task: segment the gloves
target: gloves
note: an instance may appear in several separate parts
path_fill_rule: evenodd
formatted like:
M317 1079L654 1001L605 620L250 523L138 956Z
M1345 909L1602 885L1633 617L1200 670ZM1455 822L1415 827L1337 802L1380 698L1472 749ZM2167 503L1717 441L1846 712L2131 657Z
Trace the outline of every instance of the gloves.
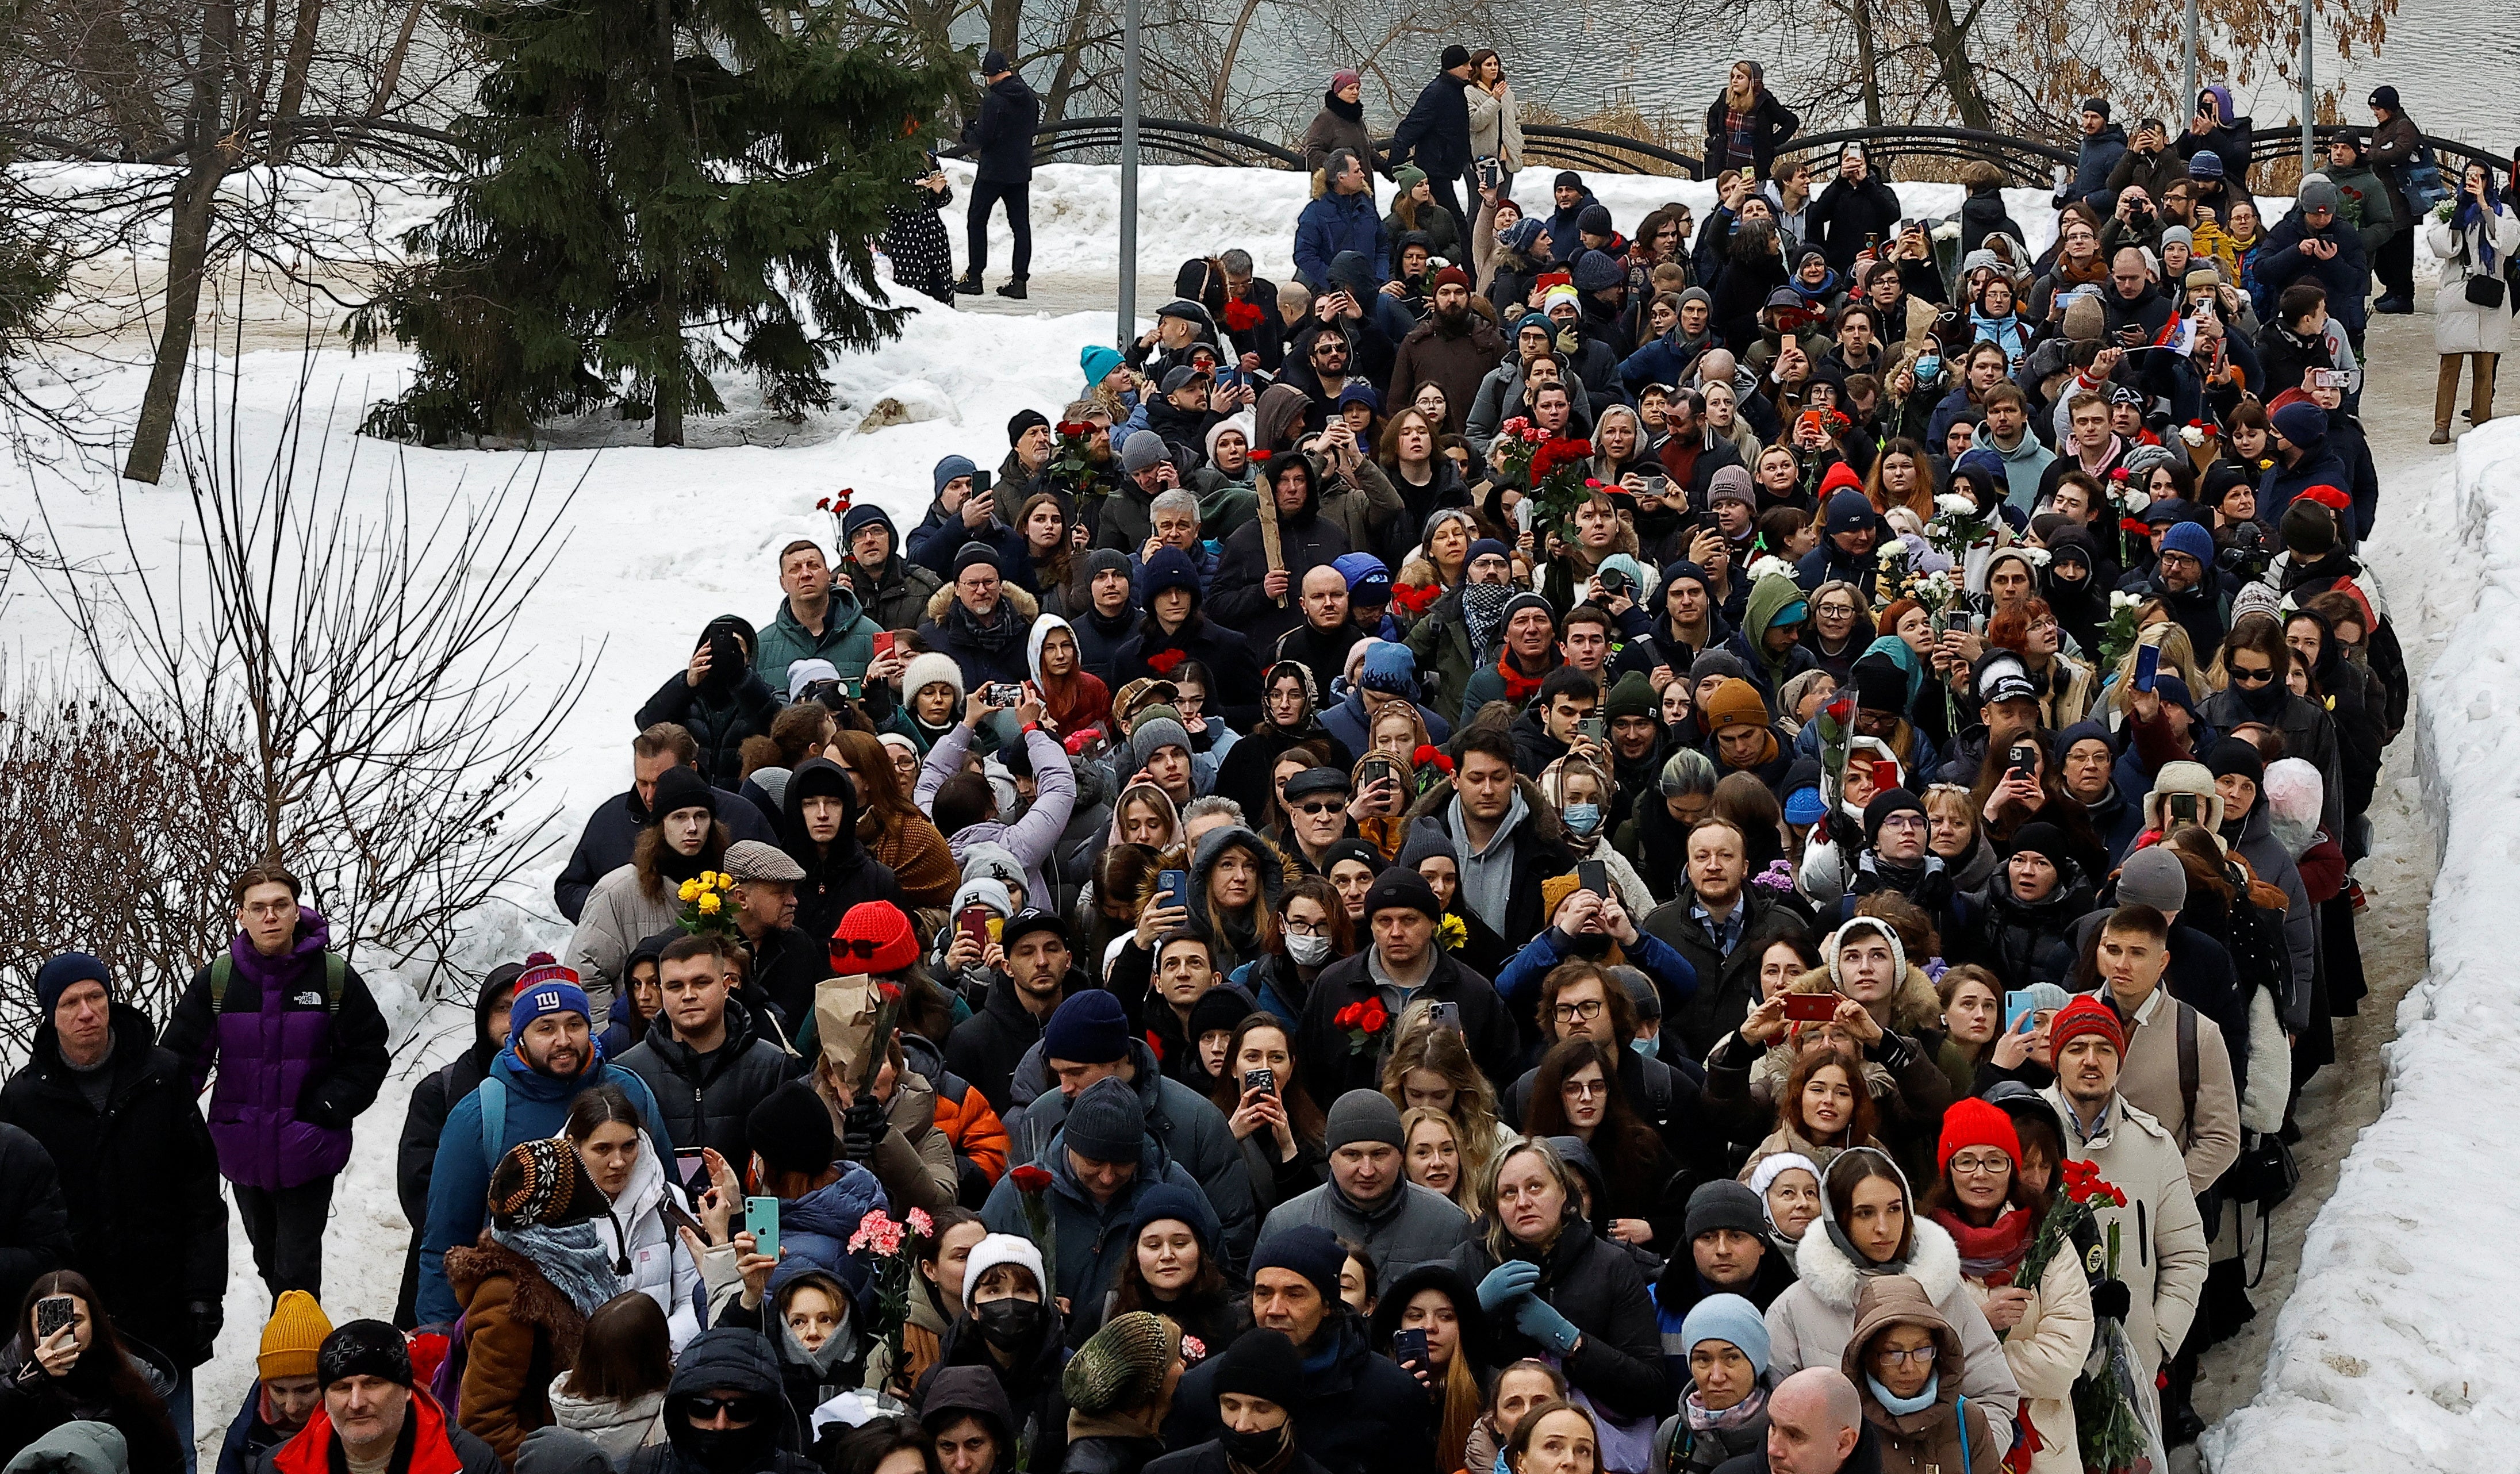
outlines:
M2114 1318L2123 1322L2131 1312L2132 1300L2130 1288L2122 1279L2110 1279L2091 1289L2091 1298L2094 1317L2102 1318Z
M1541 1272L1538 1264L1517 1260L1500 1265L1483 1278L1477 1289L1477 1297L1483 1311L1492 1316L1498 1314L1508 1304L1530 1296L1538 1283Z
M872 1158L887 1127L882 1104L868 1093L842 1112L842 1155L850 1161L865 1162Z
M187 1319L192 1332L194 1354L189 1360L191 1365L201 1365L209 1360L224 1320L223 1308L220 1303L196 1301L187 1306Z
M1525 1335L1544 1344L1561 1358L1571 1353L1580 1335L1578 1328L1552 1306L1534 1295L1521 1301L1514 1310L1514 1325Z

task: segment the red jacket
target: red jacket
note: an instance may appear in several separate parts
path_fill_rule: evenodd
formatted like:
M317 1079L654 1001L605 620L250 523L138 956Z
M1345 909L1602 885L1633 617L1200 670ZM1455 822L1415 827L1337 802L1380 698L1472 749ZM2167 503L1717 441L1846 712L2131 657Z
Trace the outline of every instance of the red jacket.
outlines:
M448 1422L442 1408L424 1391L413 1389L408 1414L408 1436L398 1444L390 1474L498 1474L501 1462L486 1444ZM304 1430L264 1455L260 1474L341 1474L333 1457L336 1436L325 1407L318 1406Z

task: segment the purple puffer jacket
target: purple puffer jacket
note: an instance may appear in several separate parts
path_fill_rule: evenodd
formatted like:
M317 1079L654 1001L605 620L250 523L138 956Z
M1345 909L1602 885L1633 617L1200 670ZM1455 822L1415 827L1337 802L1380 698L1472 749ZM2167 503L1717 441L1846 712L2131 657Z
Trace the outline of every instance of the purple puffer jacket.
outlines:
M206 1115L223 1177L237 1184L270 1189L293 1186L337 1175L346 1163L352 1143L351 1125L323 1126L301 1118L299 1105L310 1082L333 1072L337 1029L328 1005L324 961L330 927L318 913L302 906L295 945L285 958L265 959L241 931L230 944L234 973L214 1021L218 1069ZM189 1059L197 1092L208 1073L209 1061L198 1054Z

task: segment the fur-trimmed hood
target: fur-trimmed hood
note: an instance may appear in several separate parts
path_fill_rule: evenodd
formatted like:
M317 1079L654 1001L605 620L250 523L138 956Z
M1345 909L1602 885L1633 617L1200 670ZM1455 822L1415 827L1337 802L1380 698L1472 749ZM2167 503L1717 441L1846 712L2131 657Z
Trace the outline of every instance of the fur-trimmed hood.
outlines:
M1825 1209L1822 1220L1815 1222L1803 1236L1796 1254L1797 1276L1825 1304L1839 1313L1851 1315L1867 1279L1881 1277L1863 1273L1825 1229ZM1947 1230L1923 1216L1912 1216L1912 1251L1904 1273L1917 1282L1931 1302L1939 1305L1960 1288L1961 1267L1957 1247Z
M1941 1005L1934 984L1920 968L1910 962L1905 968L1901 984L1891 1000L1892 1026L1896 1031L1912 1035L1919 1028L1940 1029ZM1835 991L1825 965L1805 972L1788 985L1787 992L1809 994Z
M566 1294L554 1285L528 1258L497 1242L485 1228L474 1245L447 1248L442 1264L450 1286L469 1309L480 1285L501 1275L513 1280L508 1313L513 1319L540 1327L550 1334L555 1365L567 1366L575 1363L585 1325L584 1318Z
M1038 618L1040 611L1038 599L1012 581L1001 579L1001 598L1016 611L1028 626ZM923 616L930 622L941 621L955 595L955 585L949 582L939 587L927 600Z

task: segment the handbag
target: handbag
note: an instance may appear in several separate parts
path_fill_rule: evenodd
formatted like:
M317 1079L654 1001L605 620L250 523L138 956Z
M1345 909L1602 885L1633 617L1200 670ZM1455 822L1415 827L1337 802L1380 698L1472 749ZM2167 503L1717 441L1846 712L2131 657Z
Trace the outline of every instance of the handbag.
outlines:
M2483 308L2491 309L2502 307L2505 299L2505 284L2498 276L2475 272L2466 278L2463 292L2466 301Z
M2272 1213L2291 1196L2300 1182L2300 1168L2289 1146L2274 1133L2261 1133L2251 1137L2222 1182L2229 1188L2228 1197L2235 1203L2254 1204L2262 1239L2257 1273L2246 1282L2254 1289L2265 1273L2272 1237L2270 1220ZM2245 1267L2247 1216L2237 1218L2242 1262Z

